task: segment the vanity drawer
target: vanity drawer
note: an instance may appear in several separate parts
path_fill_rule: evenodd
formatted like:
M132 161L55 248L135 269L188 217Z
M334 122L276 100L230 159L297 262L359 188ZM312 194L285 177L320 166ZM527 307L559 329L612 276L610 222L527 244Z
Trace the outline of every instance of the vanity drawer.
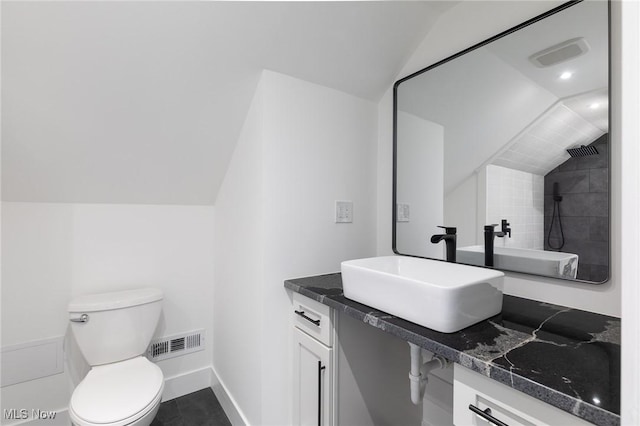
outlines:
M313 337L328 347L332 347L333 343L333 316L331 308L298 293L293 293L293 307L292 312L294 324L296 327Z
M471 405L483 412L488 409L487 413L508 426L525 426L568 425L586 426L591 424L566 412L532 397L456 364L454 368L454 426L492 426L499 423L491 423L472 411Z

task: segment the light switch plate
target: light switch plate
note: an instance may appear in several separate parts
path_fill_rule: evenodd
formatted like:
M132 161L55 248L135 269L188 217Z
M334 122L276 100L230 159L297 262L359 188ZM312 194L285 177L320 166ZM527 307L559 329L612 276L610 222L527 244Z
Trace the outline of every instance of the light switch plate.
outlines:
M396 216L397 222L409 222L410 220L410 205L406 203L397 203L397 214Z
M335 201L335 223L353 223L353 201Z

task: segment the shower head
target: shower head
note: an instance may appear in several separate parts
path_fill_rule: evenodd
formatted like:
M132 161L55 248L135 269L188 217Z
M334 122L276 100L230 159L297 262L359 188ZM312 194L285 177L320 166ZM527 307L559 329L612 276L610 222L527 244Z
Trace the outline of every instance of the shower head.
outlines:
M590 145L590 146L581 145L581 147L567 149L567 151L571 157L581 157L593 155L597 155L598 151L595 146Z

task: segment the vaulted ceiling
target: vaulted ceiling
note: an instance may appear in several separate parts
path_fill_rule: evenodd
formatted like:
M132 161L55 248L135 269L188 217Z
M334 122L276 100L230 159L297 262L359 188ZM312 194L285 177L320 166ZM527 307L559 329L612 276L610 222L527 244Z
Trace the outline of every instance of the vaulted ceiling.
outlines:
M269 69L377 102L441 13L456 2L219 2L2 2L2 200L14 201L178 204L214 204L262 69Z

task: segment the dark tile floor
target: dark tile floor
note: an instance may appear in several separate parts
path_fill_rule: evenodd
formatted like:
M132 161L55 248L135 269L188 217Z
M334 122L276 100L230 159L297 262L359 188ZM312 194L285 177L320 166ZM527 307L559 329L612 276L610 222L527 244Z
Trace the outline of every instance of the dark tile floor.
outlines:
M161 403L158 413L150 426L231 426L230 422L219 403L212 390L208 388L178 398Z

